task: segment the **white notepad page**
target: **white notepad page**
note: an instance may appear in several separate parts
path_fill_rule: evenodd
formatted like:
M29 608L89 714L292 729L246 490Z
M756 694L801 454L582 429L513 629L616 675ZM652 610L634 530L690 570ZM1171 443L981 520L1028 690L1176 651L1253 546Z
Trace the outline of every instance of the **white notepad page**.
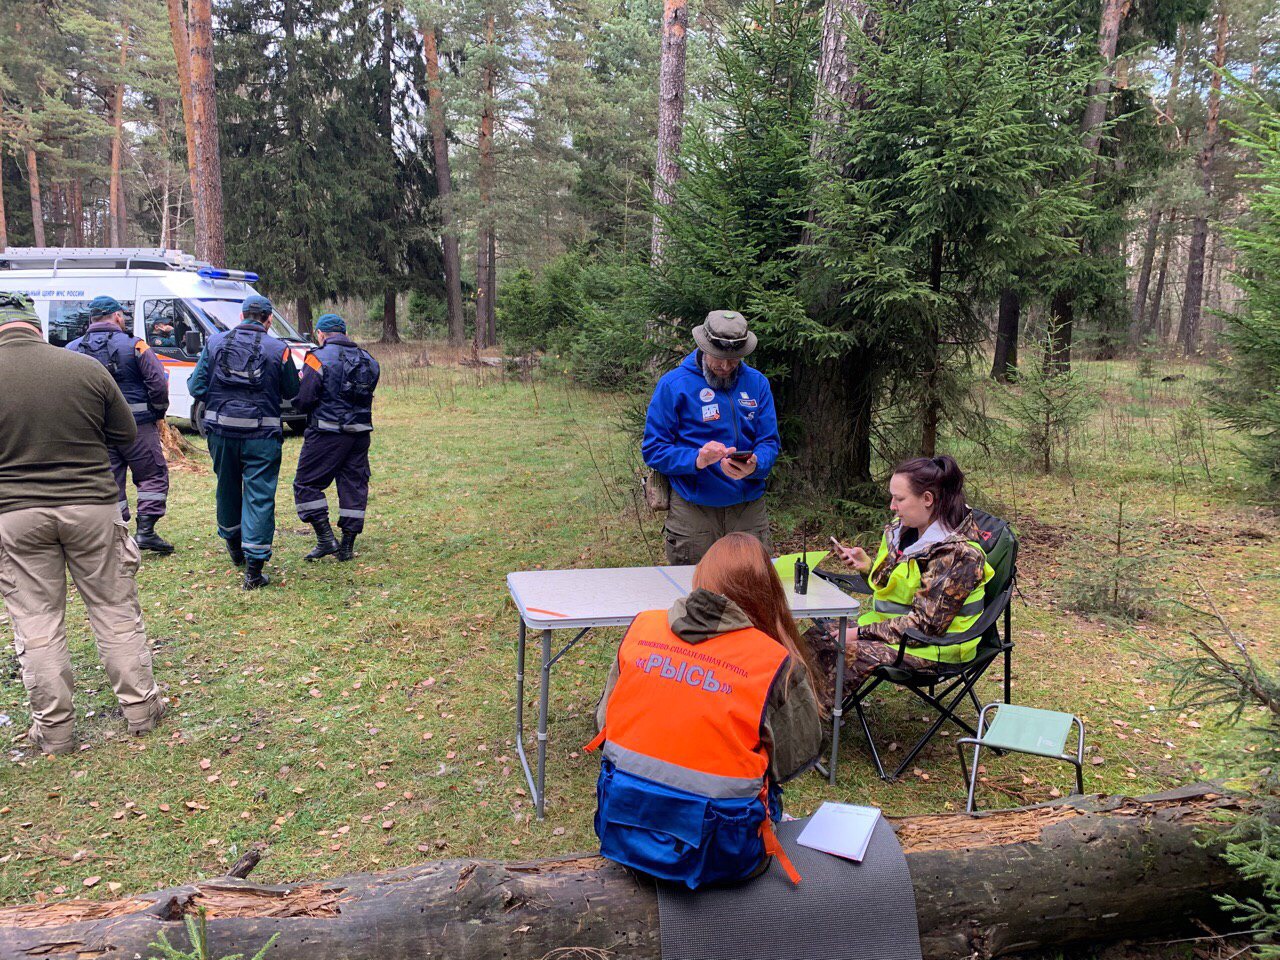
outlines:
M797 839L798 844L860 863L865 855L873 831L880 816L878 808L828 802L824 802L805 827Z

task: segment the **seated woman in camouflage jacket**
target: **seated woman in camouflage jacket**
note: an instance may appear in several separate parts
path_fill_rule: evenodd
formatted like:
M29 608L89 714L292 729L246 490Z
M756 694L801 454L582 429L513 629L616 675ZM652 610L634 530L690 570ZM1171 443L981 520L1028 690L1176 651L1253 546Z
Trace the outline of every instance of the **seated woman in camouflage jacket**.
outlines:
M879 665L894 663L904 634L911 627L932 638L966 631L982 614L984 586L994 573L978 544L979 534L964 495L962 472L951 456L907 460L896 468L890 480L890 508L896 518L886 526L875 558L859 547L840 548L840 559L866 578L874 594L860 618L855 641L847 645L846 662L854 688ZM962 663L974 658L977 639L955 645L923 645L909 640L903 664L917 670L937 669L938 664Z

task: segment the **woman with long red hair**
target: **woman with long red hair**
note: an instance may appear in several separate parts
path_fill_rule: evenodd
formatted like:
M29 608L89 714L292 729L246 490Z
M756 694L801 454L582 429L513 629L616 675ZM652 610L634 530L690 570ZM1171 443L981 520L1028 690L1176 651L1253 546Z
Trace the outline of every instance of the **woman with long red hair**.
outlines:
M732 533L713 544L695 569L692 592L667 610L646 611L635 618L622 642L597 711L600 733L591 746L604 745L595 824L603 855L660 878L695 886L743 880L764 868L769 856L781 853L771 826L781 815L781 784L810 768L818 758L822 736L820 713L811 676L808 649L796 628L781 582L762 543L749 533Z

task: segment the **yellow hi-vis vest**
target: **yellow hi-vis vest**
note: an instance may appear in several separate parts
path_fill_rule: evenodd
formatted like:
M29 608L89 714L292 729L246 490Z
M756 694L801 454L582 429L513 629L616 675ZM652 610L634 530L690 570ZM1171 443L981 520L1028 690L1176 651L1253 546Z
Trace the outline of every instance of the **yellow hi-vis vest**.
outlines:
M873 606L858 618L859 625L867 625L886 621L910 612L916 594L923 583L917 557L908 557L899 562L890 575L885 587L873 587ZM984 559L983 576L947 629L947 633L962 633L974 625L984 610L985 586L994 575L994 570ZM910 655L943 663L965 663L973 658L981 638L975 638L963 643L944 646L908 646L907 651ZM886 537L882 536L881 544L871 569L876 570L888 558L889 546ZM985 554L977 543L967 542L985 558Z

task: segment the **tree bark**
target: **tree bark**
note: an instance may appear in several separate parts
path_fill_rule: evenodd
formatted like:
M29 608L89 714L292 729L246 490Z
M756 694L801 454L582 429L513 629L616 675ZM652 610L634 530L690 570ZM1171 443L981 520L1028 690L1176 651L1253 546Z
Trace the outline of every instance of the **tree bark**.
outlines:
M205 259L204 244L203 209L200 200L200 181L197 174L198 166L191 67L191 50L182 0L167 0L171 38L176 60L179 82L179 92L184 125L189 183L193 200L192 206L195 224L196 256Z
M400 343L401 339L398 329L396 295L394 287L387 285L383 290L383 304L382 333L380 342L390 344Z
M1048 342L1046 348L1046 365L1049 370L1058 371L1066 371L1070 369L1074 322L1074 293L1061 289L1052 296L1050 304L1050 328Z
M489 332L495 326L491 315L494 308L492 273L494 267L492 252L494 248L493 233L492 189L494 182L494 158L493 147L496 76L495 51L495 18L491 12L486 21L486 60L482 72L482 100L478 143L480 208L477 238L476 314L474 343L477 350L490 346Z
M147 956L161 931L179 949L188 946L181 918L199 907L208 912L208 955L252 954L277 934L269 955L276 960L303 960L330 954L349 960L407 960L426 956L466 960L501 956L514 960L607 954L613 960L659 960L660 944L657 898L652 883L597 856L517 863L453 860L316 882L271 886L224 878L107 902L69 901L0 908L0 956L56 959L92 956ZM1212 785L1199 785L1137 799L1090 797L976 817L954 814L892 820L911 870L923 956L931 960L987 958L1101 941L1179 932L1197 919L1222 916L1213 895L1248 889L1221 857L1221 842L1212 839L1216 813L1239 804Z
M113 131L111 143L109 193L110 219L110 246L124 247L124 203L122 173L124 84L124 72L127 66L129 24L126 19L122 24L119 60L120 75L115 86L112 107L112 121Z
M1120 29L1132 6L1132 0L1103 0L1098 37L1098 50L1104 64L1104 73L1091 84L1089 92L1090 98L1085 111L1082 125L1084 147L1096 156L1100 153L1101 131L1106 115L1109 96L1113 87L1116 73L1116 51ZM1097 172L1097 164L1095 160L1095 179Z
M382 7L381 67L385 79L380 107L383 146L394 168L396 161L394 145L393 95L395 83L393 68L396 4L391 0L383 0ZM392 236L389 229L384 235L382 254L385 284L383 292L383 327L381 343L401 343L396 310L397 287L393 280L400 272ZM388 191L384 215L389 225L397 221L395 191Z
M436 31L434 25L426 25L423 30L424 57L426 62L429 119L433 141L434 167L441 221L442 250L446 292L449 344L457 346L465 340L465 317L463 308L459 246L452 201L452 187L443 95L441 84Z
M216 267L225 267L226 263L223 227L223 209L213 51L211 0L191 0L190 9L191 24L190 39L193 115L197 155L197 181L200 187L196 202L202 211L196 224L203 229L203 258Z
M1186 356L1194 353L1199 343L1205 268L1205 254L1208 229L1208 209L1203 209L1195 219L1189 251L1185 290L1178 339L1182 351ZM1213 175L1218 136L1221 93L1221 72L1225 64L1228 29L1227 6L1224 0L1219 0L1216 43L1214 61L1216 68L1211 79L1204 142L1198 157L1205 206L1209 204L1213 196Z
M8 245L7 218L4 201L4 152L3 141L0 139L0 251L3 251Z
M313 322L313 313L309 296L301 295L296 298L295 305L297 328L303 336L310 337L314 331Z
M1166 286L1171 249L1175 241L1174 220L1175 211L1171 210L1167 218L1161 246L1161 258L1155 287L1152 297L1148 321L1149 329L1155 332L1157 339L1164 340L1164 326L1161 313L1164 293Z
M486 298L488 308L486 317L487 329L486 340L490 346L498 344L496 321L496 230L491 223L488 230L488 257L489 269L487 281L488 287L488 294Z
M1147 229L1142 251L1142 257L1131 310L1130 342L1135 346L1141 344L1146 332L1145 322L1146 314L1146 307L1155 253L1159 238L1159 226L1162 218L1163 210L1154 202L1148 220Z
M38 172L38 160L36 151L29 145L26 149L26 156L35 246L40 247L46 247L45 230Z
M70 214L72 219L72 241L74 246L79 247L84 246L85 237L84 230L83 190L81 181L77 178L71 184Z
M1000 295L993 364L990 377L999 382L1009 382L1011 371L1016 370L1021 303L1020 295L1013 288L1005 288Z
M664 0L663 7L660 49L660 79L657 144L653 191L655 205L659 210L671 205L673 188L680 175L679 156L683 136L686 83L686 40L688 21L688 0ZM651 239L651 261L655 266L662 261L665 244L665 231L659 212L655 211ZM655 332L651 324L650 337Z
M871 433L874 388L864 371L873 365L868 355L851 355L793 366L783 405L784 415L804 424L795 461L801 483L811 491L850 499L857 484L870 482L872 456Z

